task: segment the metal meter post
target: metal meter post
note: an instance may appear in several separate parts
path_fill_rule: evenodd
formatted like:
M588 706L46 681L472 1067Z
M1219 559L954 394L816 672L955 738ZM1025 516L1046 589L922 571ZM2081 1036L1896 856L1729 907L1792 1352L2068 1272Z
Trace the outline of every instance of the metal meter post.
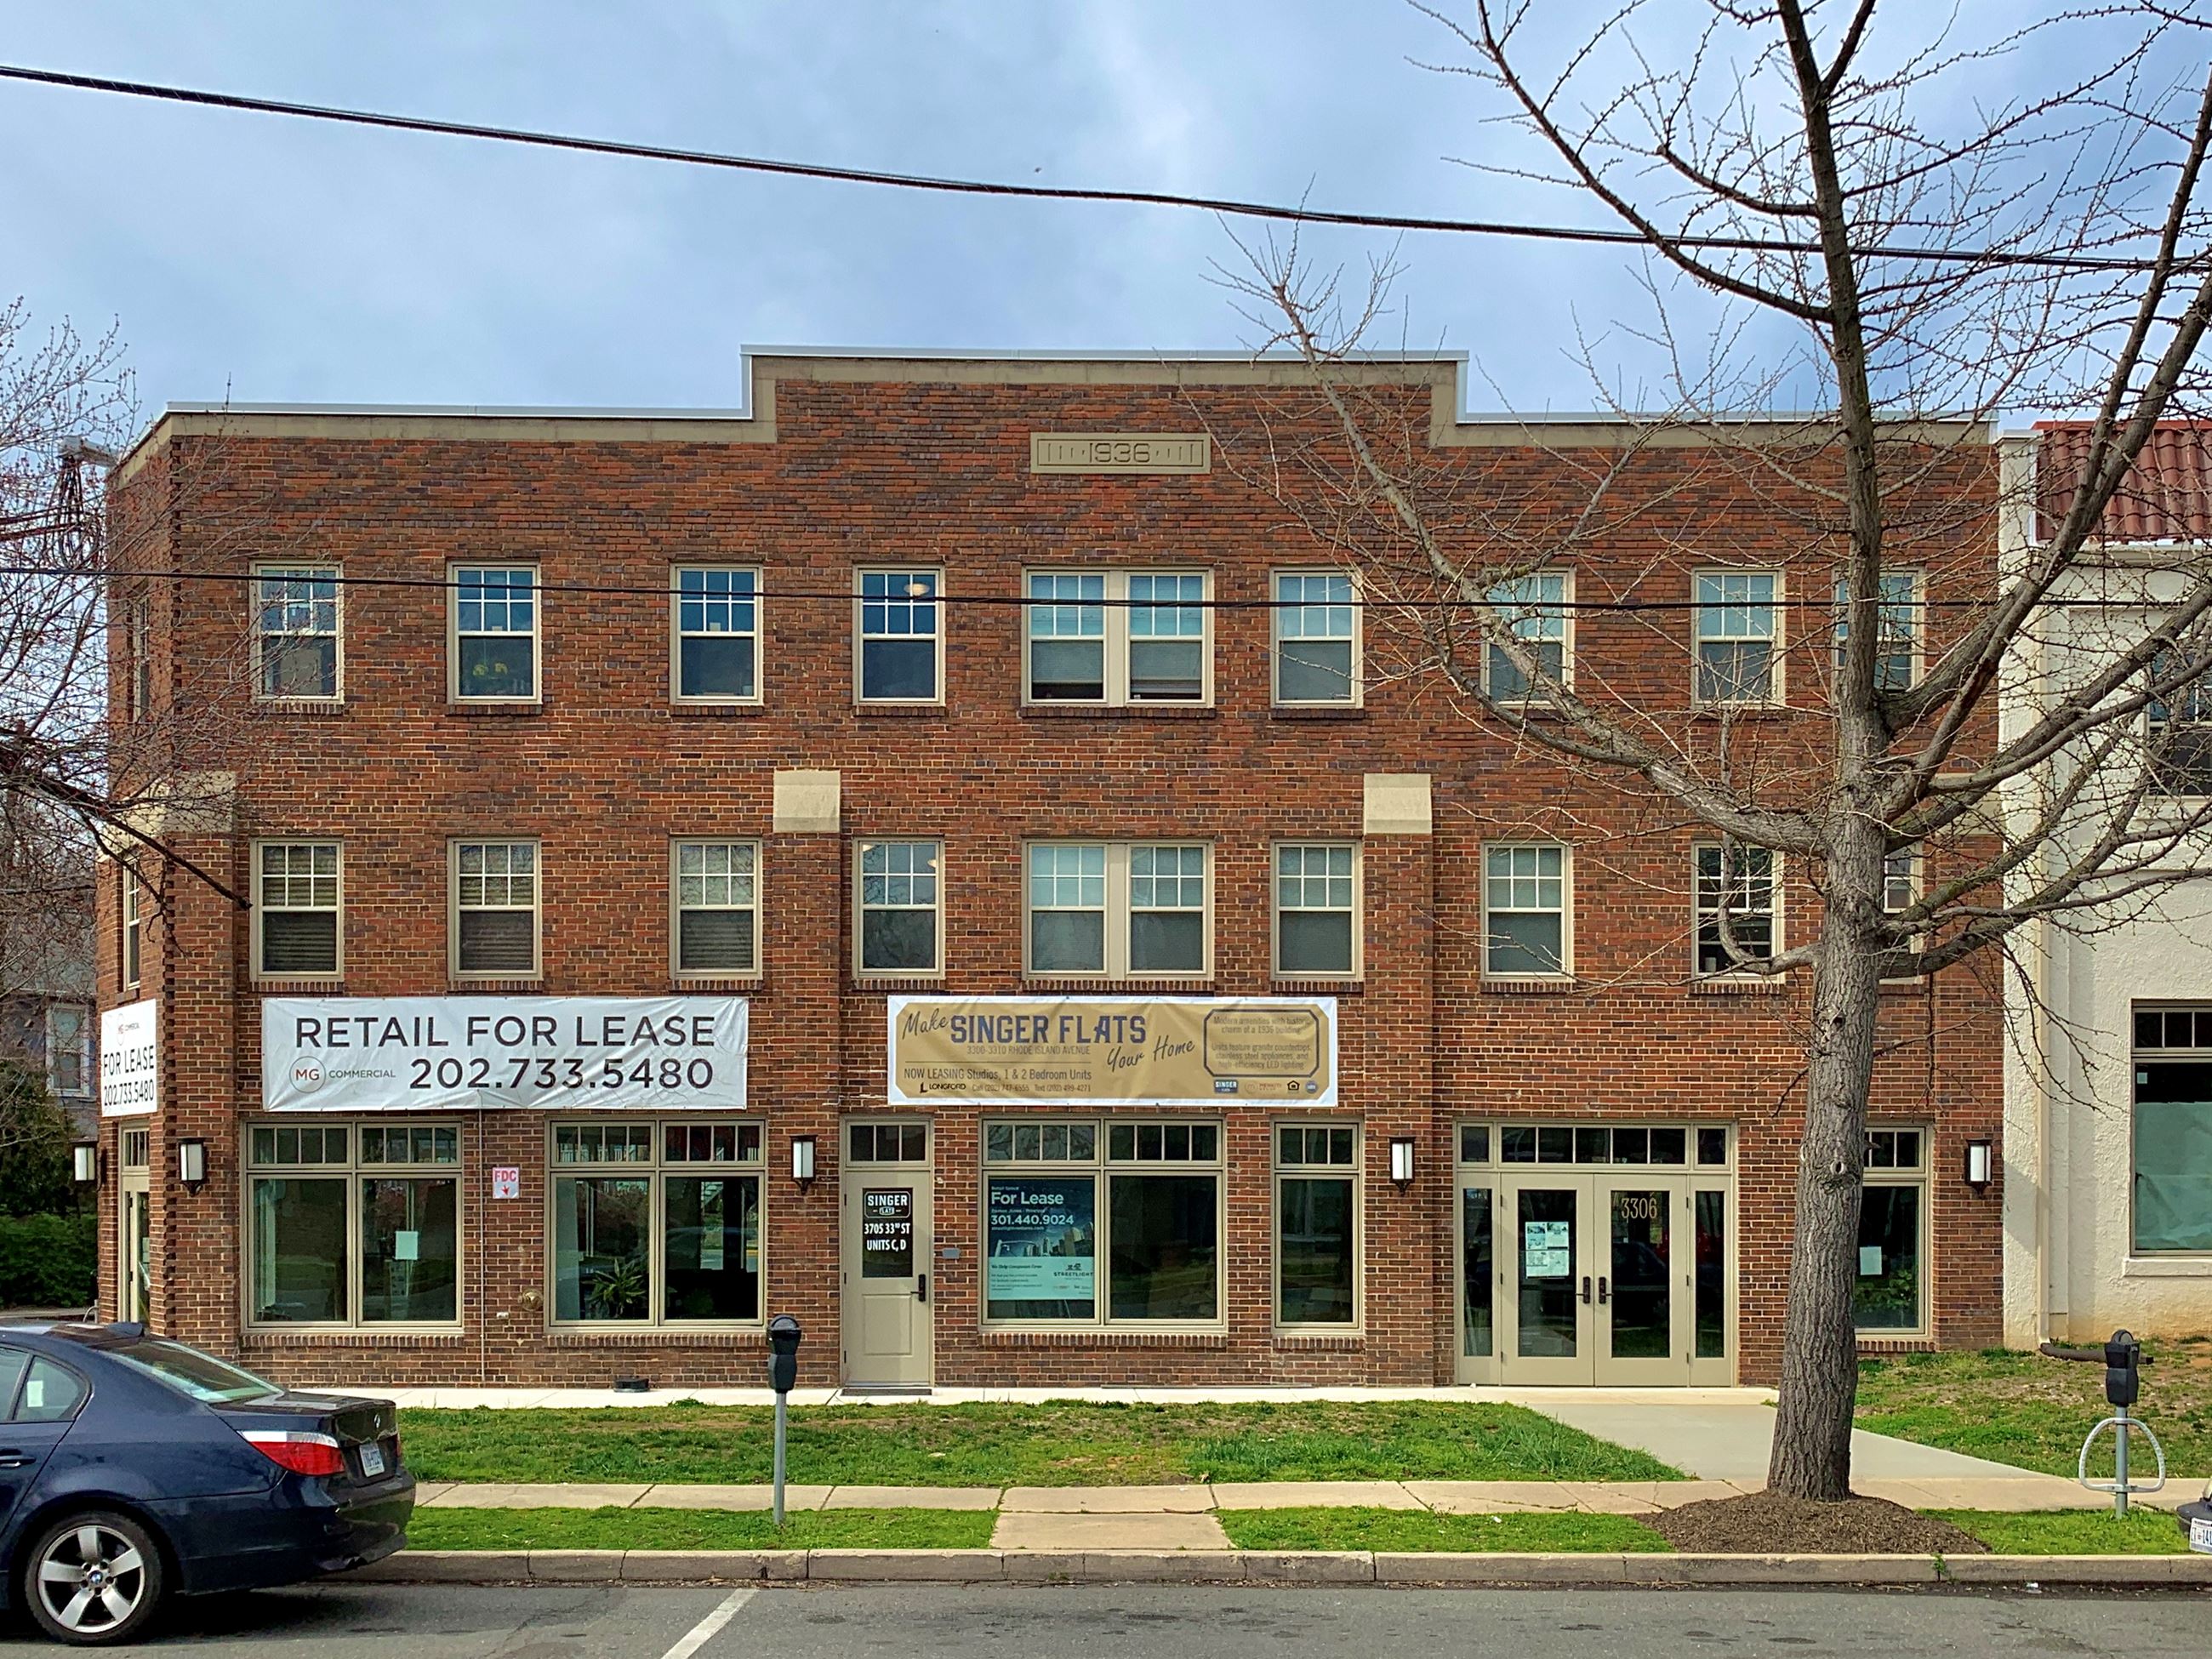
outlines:
M2130 1413L2140 1397L2141 1345L2126 1329L2120 1329L2105 1345L2101 1356L2106 1366L2106 1393L2114 1413L2095 1425L2085 1441L2077 1467L2077 1482L2088 1489L2112 1492L2116 1516L2124 1517L2129 1512L2131 1496L2160 1491L2166 1484L2166 1468L2162 1448L2148 1425ZM2109 1484L2088 1479L2088 1460L2098 1435L2109 1426L2115 1435L2115 1479ZM2154 1484L2135 1483L2130 1475L2131 1437L2137 1433L2148 1441L2156 1460L2158 1474ZM2094 1359L2100 1357L2096 1350L2059 1352L2059 1357Z
M773 1520L779 1529L785 1522L786 1457L787 1396L797 1378L797 1352L802 1338L802 1329L793 1317L787 1315L775 1316L766 1328L769 1351L768 1364L769 1387L775 1391L773 1486Z

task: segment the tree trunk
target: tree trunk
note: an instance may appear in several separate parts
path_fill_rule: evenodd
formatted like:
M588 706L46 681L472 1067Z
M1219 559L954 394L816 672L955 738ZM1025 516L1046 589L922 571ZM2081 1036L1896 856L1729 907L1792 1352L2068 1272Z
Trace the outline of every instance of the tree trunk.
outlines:
M1850 1440L1857 1374L1854 1305L1866 1111L1872 1069L1881 951L1878 936L1883 858L1882 830L1862 817L1846 814L1829 852L1827 906L1814 987L1804 1121L1798 1164L1796 1217L1778 1412L1768 1479L1770 1489L1798 1498L1832 1503L1850 1497Z

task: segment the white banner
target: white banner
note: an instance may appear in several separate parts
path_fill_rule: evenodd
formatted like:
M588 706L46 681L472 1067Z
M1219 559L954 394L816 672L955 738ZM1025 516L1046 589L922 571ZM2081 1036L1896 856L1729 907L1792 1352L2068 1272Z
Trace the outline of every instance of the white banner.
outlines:
M149 999L104 1012L100 1021L100 1109L103 1118L149 1115L158 1110L158 999Z
M410 998L270 998L263 1001L263 1105L268 1110L374 1112L459 1109L738 1111L745 1109L748 1005L744 998L712 996L620 998L489 995Z

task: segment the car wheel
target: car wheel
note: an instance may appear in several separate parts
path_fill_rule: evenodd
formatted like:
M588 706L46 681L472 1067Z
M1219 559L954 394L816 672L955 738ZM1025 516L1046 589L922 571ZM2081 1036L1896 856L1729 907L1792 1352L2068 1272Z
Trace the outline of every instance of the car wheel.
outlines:
M67 1516L43 1532L30 1553L23 1572L22 1602L45 1634L65 1644L89 1646L129 1642L143 1632L154 1616L166 1589L162 1555L145 1528L127 1516L112 1511L90 1511Z

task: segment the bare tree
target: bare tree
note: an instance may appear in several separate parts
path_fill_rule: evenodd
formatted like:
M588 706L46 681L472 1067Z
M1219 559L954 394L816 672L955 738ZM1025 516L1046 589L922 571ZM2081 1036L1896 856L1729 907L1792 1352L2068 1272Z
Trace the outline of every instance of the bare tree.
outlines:
M1643 802L1653 823L1702 828L1726 848L1711 881L1719 967L1807 977L1801 1144L1772 1488L1813 1500L1849 1496L1861 1172L1881 981L2004 959L2028 923L2088 928L2212 867L2204 847L2212 751L2192 721L2212 655L2212 565L2177 550L2152 569L2107 561L2103 525L2123 492L2162 488L2137 465L2150 438L2203 391L2198 350L2212 307L2203 173L2212 118L2204 21L2186 3L2053 11L1977 40L1942 9L1863 0L1613 0L1594 12L1528 0L1469 0L1470 9L1431 10L1455 54L1432 69L1468 76L1516 150L1486 166L1595 203L1639 238L1654 319L1638 337L1666 366L1665 395L1646 402L1616 393L1599 344L1582 352L1618 441L1547 449L1540 422L1526 429L1541 477L1510 476L1432 445L1428 397L1363 363L1393 300L1387 261L1352 295L1274 242L1226 276L1269 346L1304 356L1328 436L1290 419L1231 446L1242 465L1358 574L1393 671L1441 687L1464 716ZM1795 540L1753 561L1820 570L1834 587L1793 593L1784 637L1700 645L1686 618L1686 568L1728 532L1729 502ZM1569 609L1683 661L1679 705L1593 647L1566 670L1547 625ZM2082 421L2064 477L1997 474L1984 422L2041 413ZM1740 901L1778 854L1818 899L1811 935L1783 949ZM1570 605L1550 605L1531 576L1565 564L1589 574ZM2038 527L1999 568L1997 522L2009 512ZM2021 97L1991 83L2038 62L2057 78ZM1910 902L1885 884L1900 854L1925 862ZM1658 453L1697 448L1697 480ZM1900 639L1925 659L1896 672ZM1616 550L1659 547L1644 568ZM1773 677L1793 663L1786 706Z

